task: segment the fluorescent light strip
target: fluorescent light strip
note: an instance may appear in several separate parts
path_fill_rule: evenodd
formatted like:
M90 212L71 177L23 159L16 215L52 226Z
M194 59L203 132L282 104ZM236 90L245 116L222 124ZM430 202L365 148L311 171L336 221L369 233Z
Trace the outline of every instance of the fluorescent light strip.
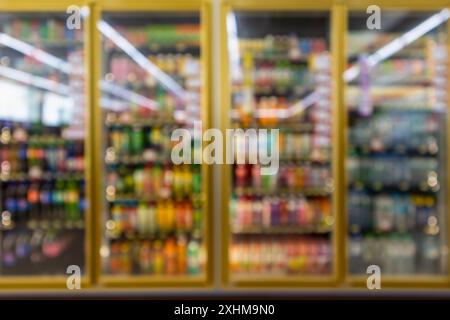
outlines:
M97 23L97 27L103 35L107 37L115 44L127 54L140 66L146 71L152 75L160 82L170 91L177 96L180 100L185 100L185 92L181 86L164 72L160 70L157 66L150 61L140 52L127 40L105 21L102 20Z
M40 62L48 65L60 70L65 73L71 73L71 67L69 63L61 59L31 45L25 42L10 36L4 33L0 33L0 44L6 46L33 58Z
M373 67L382 61L388 58L430 31L446 21L450 18L450 9L444 9L435 14L401 36L395 39L384 46L368 57L367 60L369 67ZM358 66L354 65L344 72L344 80L348 82L354 80L358 76L360 71Z
M44 78L32 75L28 73L10 68L2 66L0 66L0 76L1 76L29 85L42 89L56 93L62 95L69 95L70 91L70 87L54 81Z
M141 106L145 107L149 109L154 110L158 108L158 104L154 101L132 91L131 91L107 81L103 80L100 86L102 90L110 94L121 98Z
M240 54L238 38L237 33L237 23L235 14L231 12L227 17L227 27L229 42L229 52L231 65L232 79L237 80L242 79L242 73L240 65Z

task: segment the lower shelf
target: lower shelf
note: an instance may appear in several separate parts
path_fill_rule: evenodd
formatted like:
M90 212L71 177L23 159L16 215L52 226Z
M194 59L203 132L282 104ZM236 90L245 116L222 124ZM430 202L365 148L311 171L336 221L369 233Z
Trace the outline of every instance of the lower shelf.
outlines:
M179 287L194 286L203 286L207 285L207 280L208 280L206 275L191 276L181 275L167 275L163 276L159 275L116 275L118 276L110 275L100 276L99 282L101 285L115 287L113 286L122 287L145 287L164 286L171 287L175 286Z

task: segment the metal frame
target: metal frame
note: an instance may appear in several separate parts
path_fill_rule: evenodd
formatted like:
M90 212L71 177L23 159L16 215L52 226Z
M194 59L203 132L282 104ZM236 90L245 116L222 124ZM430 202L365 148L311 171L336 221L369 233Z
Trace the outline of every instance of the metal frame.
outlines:
M366 0L361 1L353 0L346 1L348 11L365 11L368 6L372 4L377 4L383 10L392 10L429 11L442 9L446 8L450 9L448 1L434 0L427 1L415 0L406 1L404 0L380 0L373 2ZM445 288L450 286L450 270L447 270L447 274L437 275L387 276L382 276L382 286L390 288ZM344 263L344 270L345 274L344 281L351 286L358 287L365 287L367 278L363 276L353 276L348 273L347 265ZM450 118L447 113L447 139L446 143L447 167L447 199L450 199L450 174L449 170L450 152ZM343 223L343 233L345 245L344 249L345 251L344 260L347 261L347 245L348 223ZM450 217L447 213L447 219L446 223L447 229L447 247L450 248L450 237L449 233L450 223ZM346 108L345 103L343 107L345 117L343 127L347 129ZM346 148L344 153L346 157L347 136L345 135L343 145ZM450 51L450 33L447 35L447 45ZM447 21L447 27L450 32L450 21ZM345 63L347 55L345 53L342 63ZM450 263L449 256L447 256L447 267ZM344 24L349 20L346 14ZM347 182L345 181L344 189L347 190ZM348 215L344 214L345 222ZM344 33L346 38L347 34L346 29ZM346 194L343 201L346 202ZM448 208L450 203L446 203ZM344 46L345 50L348 46Z
M92 247L91 247L93 232L93 212L92 181L95 177L95 173L92 168L90 159L92 154L92 141L90 137L92 133L91 117L90 117L92 106L90 95L91 82L90 77L86 75L85 87L86 115L85 133L86 131L85 144L85 162L86 192L88 204L85 214L85 271L81 278L81 286L86 287L92 285ZM65 13L67 8L71 5L85 6L87 2L80 0L69 0L38 2L27 0L23 1L5 0L0 0L0 12L20 13L27 12L60 12ZM0 289L22 288L26 288L38 290L55 288L66 289L66 285L67 277L63 275L49 276L29 275L31 276L0 276ZM89 57L90 24L86 22L84 28L85 74L89 75L92 61Z
M100 18L102 12L177 12L190 11L199 13L201 30L201 48L202 86L203 90L201 104L202 118L204 130L210 128L210 88L211 74L209 66L210 62L210 10L210 2L206 0L198 0L190 1L186 0L164 1L138 1L116 0L108 1L99 0L95 5L93 19L96 23ZM206 287L211 285L213 269L211 230L212 225L211 184L210 166L202 164L202 186L205 197L204 208L204 243L207 255L205 274L197 277L187 276L156 276L140 275L136 276L106 275L101 272L102 262L99 254L95 254L95 278L100 285L115 287ZM95 148L95 172L103 172L103 163L101 153L102 119L101 110L97 106L99 95L97 86L95 86L93 96L95 108L94 114L95 132L94 144ZM94 199L96 216L96 237L93 252L99 253L103 231L102 225L103 205L103 198L101 178L97 173L95 185L97 193ZM101 74L100 65L101 54L100 47L100 34L96 31L92 38L95 45L94 63L96 79L92 82L98 83Z
M205 206L206 218L205 224L206 230L205 241L208 257L207 276L202 278L180 277L164 278L137 276L107 276L102 274L99 250L103 235L101 225L102 213L102 178L100 174L103 169L101 142L102 130L102 114L97 102L100 96L97 84L100 79L100 35L95 26L103 11L199 11L201 16L203 85L205 89L202 99L203 121L210 125L210 105L211 71L210 67L211 13L211 0L140 1L136 0L66 0L32 1L0 0L0 12L64 12L69 5L89 5L90 15L85 24L86 73L90 75L86 80L87 117L86 160L87 195L89 204L86 214L86 271L82 278L82 287L98 288L102 286L110 290L152 287L175 289L182 287L207 288L211 286L213 270L212 237L212 179L209 166L202 165L203 187L207 194ZM222 233L220 237L222 242L221 283L223 291L234 287L240 290L247 288L284 288L289 291L294 291L296 287L308 288L313 287L321 288L346 287L350 292L366 285L366 278L362 276L350 276L347 272L347 243L346 180L345 167L347 144L347 118L344 83L341 76L346 65L347 11L364 11L370 4L378 4L382 9L393 10L402 9L416 11L450 8L448 0L303 0L222 0L220 6L221 81L220 112L222 129L230 128L230 91L227 43L226 16L232 10L251 10L258 11L281 10L321 10L330 12L331 22L330 38L333 63L333 156L332 167L334 180L333 209L335 220L333 241L334 257L334 275L319 278L307 277L254 281L243 279L230 280L228 266L229 223L228 213L231 183L231 172L229 164L221 168L222 187L221 212ZM66 276L9 276L0 278L0 290L13 289L27 289L31 292L53 289L66 289ZM383 277L382 286L392 289L413 288L450 288L450 266L447 274L440 276L416 277ZM447 165L450 160L450 116L447 115ZM447 216L447 244L450 249L450 220ZM447 167L447 186L450 186L450 171ZM448 48L450 52L450 20L447 24L449 32ZM450 200L450 188L446 197Z
M338 122L333 122L333 159L332 172L335 185L332 196L332 209L335 220L332 236L333 260L332 265L333 271L328 275L319 276L311 275L301 275L293 277L272 277L266 278L262 276L254 279L243 276L231 276L229 270L229 252L230 236L229 213L229 202L231 194L231 165L222 165L222 197L221 208L223 229L222 240L222 284L226 287L329 287L336 286L341 268L339 262L338 245L341 241L340 228L336 227L340 220L339 214L341 204L338 192L341 182L341 178L335 158L342 153L338 140L340 135L335 134L343 131ZM272 11L286 11L290 10L303 11L324 11L330 14L330 40L333 60L337 62L339 44L334 37L338 35L335 30L339 25L339 7L334 5L332 1L263 1L265 2L250 0L245 1L233 0L222 0L221 5L221 58L222 62L221 75L221 102L222 132L231 127L230 117L231 103L231 93L229 77L229 68L227 42L226 16L233 10L240 10L260 12ZM335 84L333 88L333 101L337 101L339 90L336 86L339 69L333 68L333 78ZM340 104L333 103L333 118L339 115Z

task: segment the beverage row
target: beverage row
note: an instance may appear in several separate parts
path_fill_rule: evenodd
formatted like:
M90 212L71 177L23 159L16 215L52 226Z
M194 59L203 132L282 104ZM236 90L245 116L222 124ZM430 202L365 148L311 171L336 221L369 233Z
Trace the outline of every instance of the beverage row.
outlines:
M141 155L150 161L157 157L156 151L165 155L170 155L174 142L171 141L171 135L173 128L169 126L160 127L122 126L120 127L116 126L109 129L109 142L113 149L108 149L106 161L109 162L116 160L114 157L116 153L120 155L122 154Z
M407 158L401 157L378 157L374 158L350 158L347 163L349 183L360 183L364 185L370 185L375 188L383 186L386 187L393 187L407 190L409 188L417 188L421 190L425 190L438 191L440 187L437 174L438 170L438 163L437 159L431 158L411 157Z
M234 175L234 186L237 188L253 188L259 191L266 192L273 192L282 188L289 189L288 191L300 191L306 189L324 189L329 187L332 179L329 166L318 165L287 163L282 163L277 173L273 175L261 175L261 165L248 165L240 164L235 166Z
M443 248L440 244L440 237L431 235L423 235L415 237L407 234L404 235L394 234L393 235L378 237L369 236L365 237L351 237L349 245L349 272L355 274L365 274L367 266L372 265L378 265L384 275L389 275L430 274L439 274L443 272L442 260Z
M198 80L195 84L193 79L198 79L200 75L200 62L198 58L194 57L190 54L160 54L147 56L150 62L151 62L162 71L176 78L178 82L183 82L187 88L198 87L199 85ZM109 74L106 76L108 80L113 80L120 84L132 84L134 83L142 85L143 81L148 87L156 87L157 83L157 80L131 60L128 56L116 54L110 59L110 65Z
M74 233L60 232L56 230L45 230L37 229L32 231L10 231L6 232L2 235L1 248L1 266L3 270L10 269L8 273L18 274L23 267L28 265L31 268L26 271L35 273L34 268L43 266L53 268L60 264L59 260L64 256L72 252L73 246L76 245L80 236ZM78 262L73 254L65 260L68 264ZM63 266L60 270L64 270L68 267L61 261ZM49 271L48 269L38 271L38 273ZM82 250L82 246L76 249Z
M31 140L26 144L6 146L0 146L0 152L1 174L4 177L20 173L28 173L29 177L39 179L47 172L83 172L85 168L84 148L82 143L68 142L64 145L55 145L35 143Z
M205 253L202 245L199 241L182 236L175 238L168 238L164 240L158 240L152 241L148 240L140 241L112 241L106 267L108 272L112 274L131 274L176 275L199 275L204 272L205 258Z
M278 139L268 131L267 139L257 139L255 136L253 139L248 131L246 135L235 135L235 154L238 156L246 155L248 157L255 157L260 150L277 150L279 158L283 160L315 161L322 162L330 159L330 153L331 139L321 134L316 134L296 132L288 130L279 130Z
M83 223L83 212L85 212L87 204L85 197L85 183L82 181L56 179L55 181L49 181L41 183L34 182L30 183L18 183L12 182L5 185L1 190L2 224L7 227L14 223L35 221L44 223L49 221L54 222Z
M175 231L180 232L189 232L196 231L197 233L201 231L203 217L201 203L189 201L172 201L149 202L125 201L114 203L111 207L111 213L112 221L108 222L106 226L109 232L111 237L117 237L124 233L129 234L135 233L141 236L148 236L153 235L158 232L162 233Z
M368 151L379 152L386 151L409 152L416 152L434 154L438 153L438 139L436 135L439 129L439 118L436 114L412 113L392 113L386 112L372 117L368 120L358 120L351 128L349 132L349 137L352 144L357 147Z
M242 55L248 53L257 54L274 55L281 54L286 55L288 59L293 60L304 58L314 53L320 53L327 50L327 44L324 38L299 38L296 34L290 35L268 35L263 38L251 39L239 39L239 48Z
M295 274L326 274L331 272L331 248L328 240L304 237L288 237L284 239L269 239L249 241L234 241L230 249L230 267L232 272L236 274L253 275L264 275L271 276Z
M119 198L124 195L133 195L137 197L160 198L166 199L173 197L177 198L200 194L202 191L202 185L201 170L199 166L192 166L187 165L177 166L166 165L162 166L156 165L148 165L142 168L113 170L107 174L107 185L106 194L108 199L114 199Z
M66 28L66 21L63 19L48 18L44 19L20 17L22 18L12 19L3 25L2 32L15 38L34 43L44 41L50 42L55 41L67 42L68 41L83 41L83 30L80 28Z
M311 88L314 83L314 77L307 65L291 63L287 60L268 60L259 58L254 61L247 62L251 65L245 65L244 74L245 78L249 77L256 93L262 94L271 92L275 89L278 93L289 92L296 96L297 96L304 92L306 88Z
M331 214L331 200L326 198L314 199L307 199L303 196L275 197L254 197L243 196L232 198L230 205L231 224L236 232L247 227L260 227L262 231L265 229L269 230L273 227L281 226L288 227L296 226L318 229L313 231L319 231L319 228L327 228L331 227L333 220Z
M151 48L158 49L158 46L174 46L181 51L187 46L199 46L200 42L200 26L197 24L189 24L159 24L139 25L138 27L134 27L127 25L118 25L114 26L124 37L136 47L143 47L152 44ZM114 44L109 43L109 47Z
M376 232L390 232L397 231L401 232L410 231L424 231L430 233L439 231L438 222L438 216L436 198L432 196L427 196L410 194L406 195L396 194L373 196L360 192L362 193L350 193L348 200L349 223L351 232L355 232L373 230Z
M415 58L405 59L395 58L397 59L389 59L377 64L371 71L371 76L375 78L375 82L377 77L384 76L397 77L401 80L408 80L415 77L421 77L423 81L427 79L425 77L429 76L430 71L429 64L426 60L422 59Z

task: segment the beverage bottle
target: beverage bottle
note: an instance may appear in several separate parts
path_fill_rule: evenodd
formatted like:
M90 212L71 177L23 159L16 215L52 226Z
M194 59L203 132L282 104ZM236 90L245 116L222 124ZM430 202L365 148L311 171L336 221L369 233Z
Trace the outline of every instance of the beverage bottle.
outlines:
M252 202L252 217L251 222L252 220L252 225L258 226L262 226L262 215L263 207L261 199L258 197L259 198L254 198Z
M176 201L174 206L175 214L175 221L176 229L179 230L184 230L185 224L184 217L185 215L184 208L181 202L180 201Z
M291 164L286 167L286 179L285 177L287 187L291 189L293 189L296 187L296 183L295 168L294 164Z
M184 215L185 221L185 226L186 230L191 230L195 227L194 224L194 211L192 203L189 201L185 201L184 203L184 207L185 217Z
M164 273L168 275L172 275L176 273L177 268L176 253L176 248L174 239L170 238L168 239L167 239L164 247L165 261L165 271Z
M279 207L279 211L280 219L279 223L282 225L287 225L289 221L289 214L287 205L287 201L285 197L283 196L280 200Z
M31 251L30 240L30 236L25 232L19 234L16 240L15 249L15 254L18 259L22 259L26 258L30 255Z
M131 273L132 267L132 262L130 252L130 244L127 242L123 242L120 246L120 272L123 273L127 274Z
M155 233L158 227L157 224L157 219L156 214L157 214L154 202L152 202L148 205L146 214L147 216L146 220L148 221L147 230L149 234L151 234Z
M111 251L109 261L109 271L113 274L121 273L120 272L120 247L119 243L112 243L111 246Z
M128 127L124 127L126 128L123 128L121 133L123 136L122 140L121 138L121 142L122 142L120 151L124 154L130 154L132 153L131 146L132 135L131 134L132 132L130 128Z
M307 220L306 205L307 205L306 200L302 197L298 200L297 211L297 224L300 226L304 226L307 224Z
M236 183L236 187L239 188L243 188L246 186L247 178L247 173L246 166L242 164L237 164L239 165L236 165L235 173Z
M263 204L262 213L262 217L263 227L266 228L270 227L271 225L271 214L272 216L271 209L271 198L267 197L265 197L262 202Z
M30 242L31 248L30 261L34 264L38 264L42 262L44 258L43 255L42 251L42 247L44 235L42 230L36 229L33 233Z
M137 155L142 154L144 147L144 137L143 133L142 128L138 126L134 126L132 129L131 133L130 146L130 150L132 154Z
M47 165L47 170L51 172L53 172L57 170L58 159L57 156L57 150L56 139L55 137L51 137L48 142L48 144L46 148L45 153Z
M142 177L143 183L142 185L143 189L143 193L146 195L150 195L154 192L153 187L151 175L151 167L150 165L146 165L143 172L143 179Z
M260 165L256 164L254 165L252 165L251 170L252 178L252 182L253 188L257 190L261 188L262 184L261 172L261 168Z
M262 184L262 191L265 193L269 192L271 188L271 181L272 177L269 175L264 175L261 180Z
M173 169L173 189L175 198L177 198L178 199L182 197L183 188L182 187L182 181L179 167L175 166Z
M193 275L200 273L200 269L199 252L200 251L199 244L196 240L192 239L188 244L187 253L187 266L188 274Z
M173 187L173 172L169 165L165 165L163 171L163 181L162 185L161 196L164 198L169 198L171 195Z
M151 274L153 271L152 256L152 252L150 242L146 240L147 241L143 241L142 245L140 246L139 253L139 260L140 272L146 274Z
M121 233L122 232L124 231L123 218L123 208L122 206L118 204L114 204L112 207L111 211L111 215L113 220L115 223L117 232Z
M187 270L187 250L186 237L182 235L178 236L176 252L177 250L177 273L180 274L185 274Z
M74 222L81 220L81 216L79 211L78 209L79 195L76 182L72 179L70 179L67 183L66 187L65 196L66 207L67 213L67 217L69 221Z
M252 201L250 197L244 197L243 200L243 209L241 214L240 221L241 225L246 226L250 226L252 223L252 219L251 221L252 215Z
M110 131L110 142L112 146L117 152L121 152L122 146L122 140L123 136L120 130L121 129L115 128L113 127Z
M56 218L61 220L65 219L64 212L65 214L64 203L64 186L65 184L63 180L59 178L58 177L55 183L55 187L52 192L52 198L54 202L55 206L55 214Z
M58 140L56 145L57 149L56 155L57 161L57 170L63 172L66 170L66 151L65 147L64 140L60 139L61 140Z
M160 128L154 127L150 132L150 141L152 146L154 147L158 147L160 146L162 141L162 137L161 133Z
M193 174L192 177L192 189L194 194L200 194L202 189L201 180L201 167L196 165L194 168Z
M298 224L297 219L297 211L296 213L297 205L296 200L294 196L290 196L288 199L287 206L288 224L291 226L294 226Z
M134 189L136 196L141 197L144 195L144 173L142 169L136 169L133 174L134 184Z
M158 275L160 275L164 273L164 254L162 250L162 248L163 244L161 240L155 240L154 245L154 273Z
M280 223L280 202L278 197L274 197L270 205L271 207L271 223L270 221L271 226L278 226Z
M169 199L166 204L166 213L167 229L170 230L174 230L175 228L175 213L174 206L172 200Z
M158 196L161 196L162 177L162 172L161 168L157 165L153 167L152 172L152 177L155 191Z
M5 237L2 244L2 261L3 266L8 267L12 267L16 265L17 259L14 250L14 248L16 240L16 236L14 233L10 233L5 236Z
M27 184L23 183L19 183L16 190L17 212L17 219L23 221L29 209L29 204L27 200L27 188L28 190ZM39 206L39 191L37 191L37 201L36 206L40 207Z
M52 193L51 191L52 187L50 182L45 182L42 186L40 192L40 199L42 214L45 220L52 220L53 218L52 197Z
M17 171L22 172L28 172L27 153L27 145L25 144L20 144L17 155L18 160L17 164L18 163Z
M149 224L147 212L149 209L146 203L141 202L138 206L137 213L137 224L138 232L141 236L146 234L149 227Z
M40 212L39 203L39 184L35 182L30 185L30 186L27 193L27 201L29 205L28 219L33 220L33 221L38 219L39 217L39 210ZM18 201L18 198L15 200ZM10 185L11 189L12 185Z
M166 230L165 211L165 207L163 204L163 202L159 201L161 202L157 202L156 209L156 216L157 226L158 230Z
M201 202L199 201L194 201L193 204L193 209L192 214L193 224L192 226L193 230L197 230L200 231L202 227L202 209Z
M183 177L184 193L186 196L191 195L192 191L192 173L190 167L186 165L186 166L183 167Z
M134 193L135 191L135 183L132 172L126 172L126 174L124 170L123 183L123 191L126 193Z

